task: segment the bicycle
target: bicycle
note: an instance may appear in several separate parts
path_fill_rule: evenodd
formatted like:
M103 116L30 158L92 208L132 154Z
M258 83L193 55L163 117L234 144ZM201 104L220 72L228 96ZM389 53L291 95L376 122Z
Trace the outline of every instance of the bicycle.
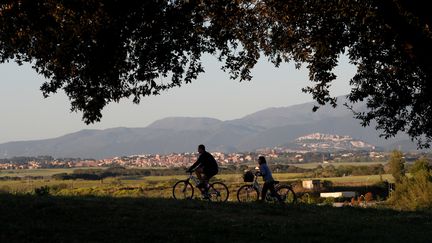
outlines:
M262 188L258 180L258 173L254 173L250 171L246 171L243 177L245 182L253 182L250 184L244 185L240 187L237 191L237 200L240 202L247 202L258 201L262 190ZM297 198L295 193L293 190L291 185L285 184L279 184L279 181L275 181L275 189L276 193L280 196L284 203L288 204L292 204L296 202ZM265 200L269 202L278 202L277 197L272 195L270 191L268 191Z
M192 199L194 194L194 187L190 181L192 181L195 185L196 188L201 181L189 171L189 175L187 179L176 182L173 187L173 195L174 199ZM224 183L220 182L215 182L210 184L208 189L206 193L199 190L202 193L203 199L206 199L210 201L223 202L227 201L229 196L229 192L228 188Z

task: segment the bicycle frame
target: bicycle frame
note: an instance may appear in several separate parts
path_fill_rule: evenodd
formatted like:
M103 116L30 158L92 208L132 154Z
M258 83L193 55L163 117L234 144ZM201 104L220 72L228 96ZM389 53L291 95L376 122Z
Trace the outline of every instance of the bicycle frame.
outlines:
M205 189L201 189L197 186L201 183L201 181L197 176L193 175L193 172L189 172L189 175L187 179L185 180L189 182L192 181L193 181L194 187L198 188L202 195L206 195L207 197L208 189L210 187L210 183L208 182L207 181L207 186L209 186Z
M237 200L240 202L245 202L257 200L261 197L261 200L265 200L270 202L274 202L285 203L287 199L289 203L293 203L296 201L296 197L295 193L290 184L280 183L277 181L274 182L274 190L268 190L264 198L261 196L262 192L264 186L261 186L258 180L259 174L254 172L254 179L247 184L241 186L237 191Z
M258 181L258 175L256 174L254 174L254 180L252 184L253 187L258 190L259 194L261 194L262 190L262 188L259 182Z
M189 177L185 180L190 181L192 180L194 182L194 186L197 187L200 182L200 181L197 177L193 175L193 172L190 172L189 175Z
M189 172L189 176L184 180L180 180L174 184L173 189L173 195L175 199L182 198L192 198L194 193L194 188L198 188L201 193L205 199L212 200L223 201L223 202L227 200L229 196L229 190L227 186L221 182L217 182L209 183L205 189L198 187L201 182L196 176L194 176L192 172ZM191 195L188 196L183 195L190 187ZM176 196L176 188L181 190L179 191L179 197Z
M260 196L262 193L262 189L261 185L258 180L258 176L259 177L255 172L254 175L254 180L252 184L253 188L255 188L258 192ZM272 195L270 191L267 191L266 198L268 200L277 198L273 195ZM277 189L277 185L276 184L275 189Z

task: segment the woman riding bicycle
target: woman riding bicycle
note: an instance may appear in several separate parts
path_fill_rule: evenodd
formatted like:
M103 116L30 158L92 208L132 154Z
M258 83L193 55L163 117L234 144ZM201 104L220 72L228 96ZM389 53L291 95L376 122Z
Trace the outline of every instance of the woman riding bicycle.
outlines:
M267 165L266 160L264 156L259 156L258 160L259 166L259 174L263 177L264 183L261 193L261 201L264 202L266 197L267 192L269 189L272 195L272 196L276 197L279 202L283 204L283 201L280 196L276 191L274 186L275 182L272 176L270 169Z

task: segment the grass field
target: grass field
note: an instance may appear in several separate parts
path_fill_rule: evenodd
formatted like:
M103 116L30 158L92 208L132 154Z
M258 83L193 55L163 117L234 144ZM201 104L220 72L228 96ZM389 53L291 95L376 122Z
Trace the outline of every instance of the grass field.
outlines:
M220 204L194 200L178 201L168 199L93 197L56 197L16 196L0 194L0 242L429 242L432 229L432 212L401 212L384 209L340 208L301 205L287 206L254 203L250 204L230 203Z
M56 180L51 178L51 175L58 173L72 173L74 168L68 169L50 169L28 170L22 170L0 171L0 176L23 177L28 175L37 176L42 176L46 179L5 180L0 180L0 192L19 194L34 193L35 189L47 186L51 189L50 194L55 195L70 195L89 196L93 195L100 196L129 196L155 198L172 198L172 186L179 180L188 178L186 174L182 175L164 176L132 176L117 178L107 178L103 180ZM392 180L391 175L373 175L371 176L352 176L332 178L313 178L317 179L332 181L334 185L339 185L343 184L361 186L371 185L381 180ZM236 193L238 188L244 184L241 174L220 174L216 176L216 180L224 182L228 186L230 193L229 201L236 201ZM307 179L302 173L274 173L274 178L284 183L290 183L295 181ZM195 196L200 196L197 189ZM130 190L123 190L125 188Z
M429 234L432 229L432 212L400 212L378 207L370 208L347 207L341 208L301 204L284 206L264 203L255 203L247 204L237 203L235 198L237 189L244 184L241 174L218 174L215 179L228 185L230 192L229 202L220 204L197 200L176 201L172 199L172 187L176 181L187 178L187 175L163 176L133 176L92 181L86 180L55 180L50 178L53 173L71 173L74 169L45 169L43 170L1 171L0 176L43 176L45 179L7 180L0 180L0 242L345 242L429 242ZM353 176L331 178L314 178L331 181L336 185L370 185L382 180L392 180L391 175ZM274 173L275 179L288 183L302 179L306 179L302 173ZM48 185L51 191L49 196L35 196L35 189Z

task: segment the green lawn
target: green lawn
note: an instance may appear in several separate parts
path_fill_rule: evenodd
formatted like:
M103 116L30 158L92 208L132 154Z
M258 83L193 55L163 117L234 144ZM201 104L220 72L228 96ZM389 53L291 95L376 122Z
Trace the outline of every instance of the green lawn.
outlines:
M169 199L90 197L51 197L17 196L0 194L0 242L249 242L430 242L430 233L432 229L432 212L401 212L384 209L336 208L321 206L285 206L253 203L249 204L232 203L218 204L194 200L180 201Z

